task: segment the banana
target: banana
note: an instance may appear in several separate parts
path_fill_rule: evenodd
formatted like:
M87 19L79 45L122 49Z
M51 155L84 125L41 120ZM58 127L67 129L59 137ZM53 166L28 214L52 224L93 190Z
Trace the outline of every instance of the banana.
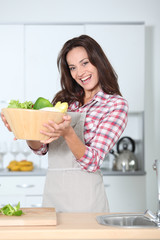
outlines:
M66 102L61 103L59 100L54 107L46 107L39 110L49 111L60 112L64 113L67 112L68 108L68 103Z
M34 164L32 162L24 160L22 160L19 162L19 166L23 166L21 167L26 166L32 166Z
M12 161L11 161L7 167L10 171L32 171L34 167L32 162L30 161L25 160L19 161L14 160Z
M33 165L29 165L31 166L22 166L20 167L20 171L32 171L33 169Z

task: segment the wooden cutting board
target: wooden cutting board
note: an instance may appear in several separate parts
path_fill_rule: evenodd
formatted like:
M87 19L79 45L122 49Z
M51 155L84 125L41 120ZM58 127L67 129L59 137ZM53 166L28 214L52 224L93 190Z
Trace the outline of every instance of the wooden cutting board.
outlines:
M52 226L57 224L57 221L56 212L54 208L21 208L21 210L25 213L20 216L7 216L0 214L0 226Z

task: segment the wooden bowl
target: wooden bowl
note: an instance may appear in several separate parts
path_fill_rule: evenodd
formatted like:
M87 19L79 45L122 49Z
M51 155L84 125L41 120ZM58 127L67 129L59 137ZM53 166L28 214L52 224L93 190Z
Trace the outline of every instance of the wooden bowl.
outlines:
M54 122L59 123L63 121L63 117L64 113L58 112L48 111L38 110L28 109L8 108L3 108L2 111L12 131L17 139L34 140L39 140L37 141L49 139L48 138L48 137L40 133L40 129L41 130L47 131L45 127L43 127L43 124L48 122L49 120L53 120Z

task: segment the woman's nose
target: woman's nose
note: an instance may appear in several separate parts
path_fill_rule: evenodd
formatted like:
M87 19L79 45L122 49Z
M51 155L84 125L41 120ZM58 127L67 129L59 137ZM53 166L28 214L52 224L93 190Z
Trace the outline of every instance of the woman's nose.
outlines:
M77 72L78 76L79 77L83 76L84 72L85 72L83 68L82 67L78 67L80 68L77 68Z

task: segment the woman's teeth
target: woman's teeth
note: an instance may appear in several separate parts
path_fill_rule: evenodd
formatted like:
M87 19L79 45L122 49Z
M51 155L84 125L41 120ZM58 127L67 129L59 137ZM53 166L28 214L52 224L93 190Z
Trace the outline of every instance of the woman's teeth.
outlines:
M84 82L90 78L92 76L89 76L82 78L81 81Z

